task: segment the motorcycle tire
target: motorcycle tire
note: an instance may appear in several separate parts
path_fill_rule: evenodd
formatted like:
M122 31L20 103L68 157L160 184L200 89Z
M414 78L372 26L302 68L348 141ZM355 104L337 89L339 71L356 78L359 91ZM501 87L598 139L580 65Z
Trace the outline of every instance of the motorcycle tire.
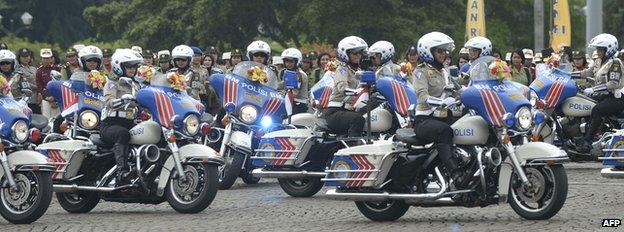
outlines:
M22 211L18 212L14 209L7 208L9 203L7 198L11 191L9 188L0 188L0 215L9 222L16 224L29 224L39 219L48 209L52 198L52 184L51 173L47 172L18 172L13 174L16 180L16 184L19 186L23 185L27 181L33 183L28 189L30 193L24 194L18 194L22 196L25 196L33 202L30 207ZM7 179L5 177L0 183L4 183ZM36 190L36 193L35 193L31 190ZM32 187L36 185L36 189ZM31 194L37 194L34 196Z
M229 148L226 148L229 157L225 157L226 161L224 165L220 171L218 181L218 188L222 190L228 189L232 187L240 173L241 169L244 159L244 155L240 154ZM230 162L227 162L229 158Z
M526 198L517 191L523 188L522 186L514 188L513 183L519 183L516 185L521 185L515 174L512 175L511 185L509 191L509 204L516 213L522 217L529 220L544 220L549 219L558 213L563 206L567 197L568 187L568 180L566 172L564 168L561 164L550 166L539 166L526 168L527 177L531 183L536 184L531 180L544 179L545 186L539 186L540 188L544 188L544 191L554 191L552 192L544 192L539 201L543 201L543 198L550 196L550 201L541 207L539 202L537 204L538 208L534 209L524 200L521 198ZM527 171L531 168L532 168L538 171Z
M186 178L192 178L185 181L179 181L180 178L170 179L165 190L165 197L172 208L178 212L187 214L198 213L204 210L211 204L215 197L217 192L218 174L218 169L215 165L203 163L204 164L184 165ZM182 199L183 197L190 196L196 196L193 200ZM198 186L202 186L201 187L197 194L193 194ZM180 192L186 195L184 196L180 196ZM194 190L190 194L188 190ZM189 189L189 187L194 187L194 189ZM202 179L205 181L200 183ZM191 167L194 170L190 170Z
M278 178L279 183L284 192L293 197L309 197L314 195L320 191L324 183L322 182L320 176L316 178L294 179Z
M355 203L359 211L367 218L374 221L394 221L398 219L404 215L410 207L404 201L400 200L389 200L391 201L381 202L357 201Z
M75 193L56 193L56 196L59 203L64 210L70 213L89 213L92 209L96 207L100 200L99 194L95 192L77 192Z

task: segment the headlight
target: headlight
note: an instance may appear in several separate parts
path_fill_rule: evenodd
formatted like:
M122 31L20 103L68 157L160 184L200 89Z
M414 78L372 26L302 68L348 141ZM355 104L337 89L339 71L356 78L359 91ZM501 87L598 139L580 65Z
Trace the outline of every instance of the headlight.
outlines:
M88 130L91 130L96 128L99 122L99 118L97 114L94 111L90 110L85 110L80 114L79 119L80 126Z
M258 114L256 108L250 105L246 105L242 107L240 111L240 117L243 123L247 124L251 124L255 122Z
M200 127L199 118L195 115L189 115L183 121L186 134L190 136L195 136L199 131Z
M12 127L12 134L13 140L17 143L21 143L25 142L28 138L29 134L29 129L28 125L25 121L21 120L18 120Z
M517 129L524 131L529 130L532 124L532 120L533 116L530 109L527 107L521 107L516 114L516 118L517 122L516 125Z

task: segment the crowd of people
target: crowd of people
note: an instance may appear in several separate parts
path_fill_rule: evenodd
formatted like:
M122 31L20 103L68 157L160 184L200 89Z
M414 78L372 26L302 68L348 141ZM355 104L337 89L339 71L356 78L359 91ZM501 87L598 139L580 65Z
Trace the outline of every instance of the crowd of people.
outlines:
M454 39L440 32L431 32L421 37L416 45L408 47L400 59L395 48L389 41L379 41L369 46L362 38L355 36L346 37L339 42L336 49L330 53L309 52L305 53L296 48L287 48L280 54L274 56L268 43L259 40L251 42L245 50L237 48L220 54L213 45L203 50L195 46L179 45L170 50L162 50L155 52L136 46L129 48L100 48L93 46L76 45L66 51L64 59L60 59L57 52L46 47L38 51L42 61L35 65L33 51L27 48L20 48L12 52L6 44L0 44L0 72L7 80L13 97L18 98L30 91L35 94L27 101L33 112L52 118L60 114L54 98L48 95L45 88L48 82L55 78L62 80L84 79L87 74L95 70L104 74L107 79L104 95L105 106L102 115L101 137L112 139L104 142L114 144L114 151L121 167L125 167L123 160L128 151L129 129L133 124L121 107L124 98L144 82L136 74L141 66L153 69L156 75L168 75L172 73L187 77L188 94L203 103L208 113L219 114L221 103L210 85L209 76L216 73L229 73L240 62L250 60L270 67L278 76L278 89L284 90L283 77L286 70L295 72L300 84L295 90L295 97L303 102L308 102L309 90L329 71L333 72L334 84L328 107L322 110L322 116L335 131L354 136L361 136L364 120L343 91L347 88L357 88L359 83L356 73L361 70L375 71L379 75L397 75L405 77L413 86L418 96L418 102L414 127L419 138L425 141L435 142L440 156L450 170L454 170L457 165L451 158L452 132L446 119L446 113L436 109L434 103L451 104L457 100L453 96L442 96L443 88L450 83L449 71L452 66L458 67L460 73L467 73L471 62L482 56L491 56L507 62L510 68L510 79L527 86L535 79L535 66L554 55L560 56L560 63L567 63L570 72L585 76L608 75L597 80L597 86L588 88L587 93L605 88L613 93L599 102L594 111L597 115L591 123L588 135L579 141L578 150L585 150L601 117L615 112L611 109L624 109L624 101L621 97L621 62L617 57L619 53L617 39L610 34L602 34L593 39L589 46L597 49L591 56L580 50L573 50L568 46L561 47L557 53L551 48L538 52L525 48L504 53L494 47L490 40L484 37L476 37L468 40L460 50L457 59L451 56L455 46ZM294 113L307 111L308 107L300 107ZM605 63L610 63L606 71L600 71ZM122 79L131 80L122 83Z

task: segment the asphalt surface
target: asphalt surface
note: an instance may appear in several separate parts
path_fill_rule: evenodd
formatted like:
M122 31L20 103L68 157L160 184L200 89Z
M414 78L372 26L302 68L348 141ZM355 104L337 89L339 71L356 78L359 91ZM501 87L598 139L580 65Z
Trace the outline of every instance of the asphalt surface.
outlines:
M496 205L483 208L447 207L439 208L421 208L411 207L407 214L395 222L386 222L382 223L370 221L359 213L353 202L332 200L322 194L325 190L310 198L293 198L284 193L275 180L263 179L258 185L246 185L239 180L231 190L219 191L212 205L201 213L189 215L176 213L167 203L156 205L128 204L101 202L92 212L85 214L71 214L64 211L54 199L47 213L37 221L29 225L12 225L0 217L0 231L487 231L617 231L623 228L601 228L603 218L624 218L624 181L600 178L600 163L569 163L565 165L569 180L568 198L562 210L553 219L542 221L531 221L523 219L514 212L508 204Z

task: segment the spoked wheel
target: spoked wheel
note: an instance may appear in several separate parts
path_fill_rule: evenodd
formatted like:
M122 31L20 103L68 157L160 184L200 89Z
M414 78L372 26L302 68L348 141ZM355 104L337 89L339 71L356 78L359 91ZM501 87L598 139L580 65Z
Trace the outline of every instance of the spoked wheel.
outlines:
M185 181L178 177L177 172L173 173L166 190L166 198L169 203L177 212L184 213L197 213L202 211L209 206L216 196L218 179L217 174L217 167L210 164L183 164Z
M229 189L235 182L241 171L241 168L244 160L244 156L236 152L229 148L225 148L227 149L226 154L224 158L225 164L219 167L219 176L218 180L219 184L218 189Z
M323 183L320 178L321 177L317 178L291 179L277 178L281 188L289 195L295 197L308 197L312 196L318 192L323 187Z
M0 214L9 222L17 224L28 224L33 222L40 218L48 209L52 195L52 182L50 172L15 172L13 177L16 183L16 187L8 187L8 179L4 178L0 182L0 186L7 186L4 188L0 188Z
M76 192L74 193L56 193L57 200L63 209L70 213L86 213L90 212L94 208L95 208L99 202L100 198L98 193L94 192Z
M398 219L404 215L410 207L404 201L400 200L390 200L388 201L379 202L363 201L356 201L355 203L358 209L363 215L371 220L376 221L394 221Z
M549 165L530 167L525 167L524 170L529 181L530 185L523 185L519 177L514 173L511 178L512 185L510 189L510 197L509 202L513 210L525 219L534 220L543 220L548 219L557 214L564 204L566 199L568 188L567 176L564 167L560 165L548 166Z

